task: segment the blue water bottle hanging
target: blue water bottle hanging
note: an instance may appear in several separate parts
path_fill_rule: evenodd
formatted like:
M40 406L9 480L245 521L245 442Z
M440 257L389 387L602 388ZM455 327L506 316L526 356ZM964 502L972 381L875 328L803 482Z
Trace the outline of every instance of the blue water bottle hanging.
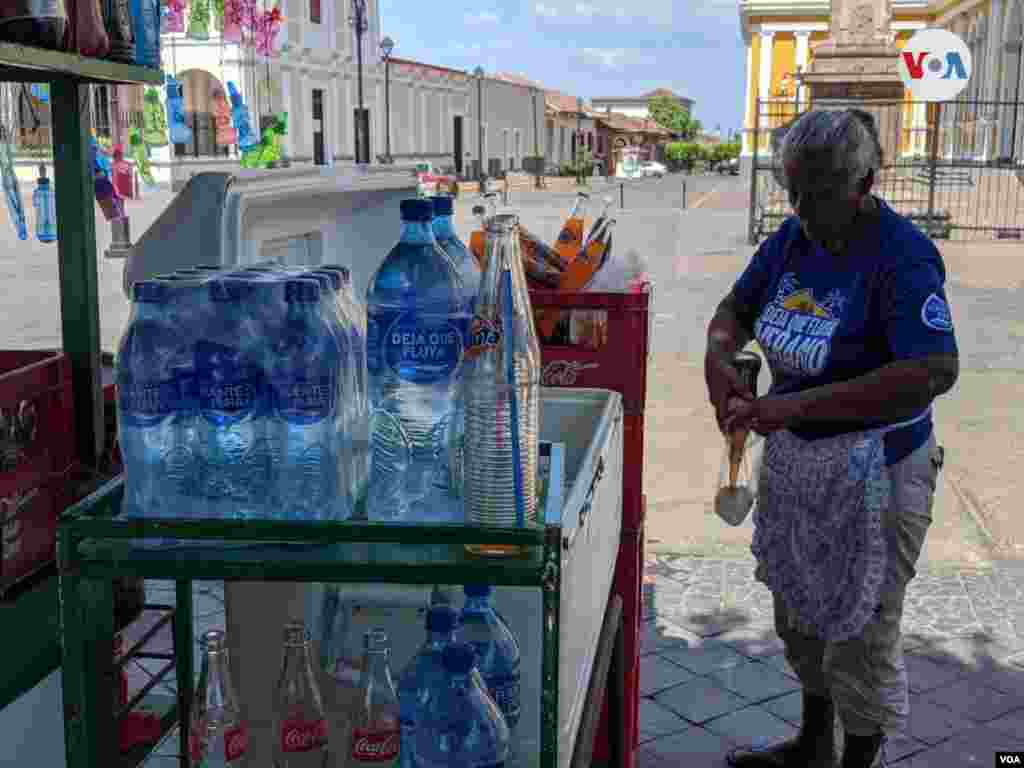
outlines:
M238 135L238 146L241 151L252 149L260 143L258 136L253 132L249 110L235 84L229 81L227 85L232 108L232 119Z
M171 143L178 144L190 144L193 139L193 133L191 129L186 123L182 85L178 82L174 76L168 75L165 84L169 122L169 130Z
M36 236L39 241L45 243L55 242L57 238L55 196L53 187L46 173L46 168L45 164L40 164L36 188L33 194L33 203L36 219Z

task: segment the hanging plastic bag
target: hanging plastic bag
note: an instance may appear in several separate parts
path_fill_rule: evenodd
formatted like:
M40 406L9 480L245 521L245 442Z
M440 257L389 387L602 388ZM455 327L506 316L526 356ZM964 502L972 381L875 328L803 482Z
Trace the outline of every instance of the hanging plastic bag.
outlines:
M131 128L129 135L129 141L132 159L135 161L136 170L140 178L147 186L151 186L155 185L155 180L152 174L151 168L148 157L145 144L140 133L137 128Z
M232 116L234 127L237 131L239 148L243 153L255 147L259 146L260 142L252 127L249 110L235 84L229 81L227 86L232 108Z
M242 40L242 27L245 10L243 6L243 0L223 0L223 17L221 34L222 38L225 43L240 43Z
M174 76L167 75L165 87L167 102L170 142L176 144L190 144L193 139L193 132L186 122L183 93L183 87Z
M153 147L163 147L168 145L168 129L165 111L158 92L155 88L145 88L143 110L143 129L142 138L147 145Z
M740 429L724 436L725 449L714 500L714 512L729 525L736 526L742 524L756 502L757 482L760 466L759 456L763 446L763 440L750 430ZM757 390L757 378L761 368L761 359L756 353L741 351L735 356L734 365L755 397Z
M279 53L281 47L279 39L279 34L284 18L277 6L260 15L257 28L254 30L256 54L265 58L275 58Z
M210 13L210 0L191 0L189 9L188 24L186 33L186 37L196 40L204 41L209 39Z
M161 30L165 33L180 34L185 32L185 16L186 8L184 0L165 0Z

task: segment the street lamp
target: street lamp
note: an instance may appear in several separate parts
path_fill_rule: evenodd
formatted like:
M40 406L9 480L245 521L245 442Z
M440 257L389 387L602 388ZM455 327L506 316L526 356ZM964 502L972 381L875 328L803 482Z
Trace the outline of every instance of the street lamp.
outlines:
M582 163L584 155L583 143L582 122L584 103L582 98L577 97L577 121L576 144L576 151L574 160L576 165L577 180L582 181Z
M364 110L362 42L363 36L369 28L366 16L366 0L352 0L352 10L349 20L355 33L356 43L357 77L358 107L358 116L355 134L356 145L355 150L357 163L365 163L369 162Z
M380 48L382 52L385 64L385 141L386 147L385 151L386 159L386 163L392 163L391 152L390 121L390 60L395 44L391 38L386 36L380 43Z
M483 122L482 99L482 86L485 73L481 66L477 66L474 72L478 85L478 159L479 163L478 174L478 181L483 181L484 176L483 139L484 141Z
M531 97L533 117L533 142L534 148L533 152L535 167L535 189L541 189L541 164L539 148L537 103L538 89L534 86L531 90Z

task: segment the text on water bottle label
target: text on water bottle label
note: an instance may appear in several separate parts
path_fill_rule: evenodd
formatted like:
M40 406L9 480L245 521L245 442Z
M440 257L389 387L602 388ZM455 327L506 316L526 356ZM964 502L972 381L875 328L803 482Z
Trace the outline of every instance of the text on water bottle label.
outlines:
M326 375L304 380L290 379L276 381L273 386L275 410L285 420L295 423L309 423L319 421L329 417L334 408L337 389L332 375Z
M427 315L420 313L380 312L370 316L368 331L368 369L378 374L386 365L402 379L413 383L426 384L440 382L452 376L462 361L464 341L457 318L440 315Z
M129 376L124 376L118 387L120 415L122 419L131 426L147 426L159 421L178 410L181 404L180 382L176 379L154 382L140 382Z

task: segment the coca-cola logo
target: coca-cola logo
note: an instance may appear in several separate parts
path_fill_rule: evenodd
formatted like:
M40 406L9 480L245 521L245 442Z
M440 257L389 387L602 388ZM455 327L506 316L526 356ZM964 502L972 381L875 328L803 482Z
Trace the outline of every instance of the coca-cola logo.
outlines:
M585 363L577 361L557 360L547 364L542 371L542 384L546 386L573 386L583 372L592 369L599 368L599 363Z
M393 730L371 731L356 728L353 732L351 754L352 759L357 762L378 763L385 763L394 761L398 757L400 748L400 733L397 729Z
M327 744L327 724L325 719L320 719L316 721L289 721L282 724L281 741L282 751L286 753L308 752Z
M233 728L225 731L224 737L225 745L225 753L226 759L229 763L240 758L247 752L248 744L248 732L245 724L241 724Z

